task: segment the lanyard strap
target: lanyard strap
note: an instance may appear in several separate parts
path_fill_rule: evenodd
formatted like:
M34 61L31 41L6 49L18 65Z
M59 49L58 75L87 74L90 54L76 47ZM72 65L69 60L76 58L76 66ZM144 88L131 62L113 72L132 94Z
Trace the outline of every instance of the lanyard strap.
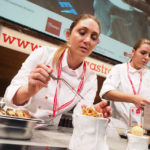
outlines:
M66 107L72 103L77 95L80 91L84 82L85 69L86 67L85 68L86 64L85 61L83 67L84 74L80 82L77 90L77 94L75 95L73 99L64 104L59 107L58 107L57 111L62 109Z
M140 90L141 90L142 78L142 70L140 73L140 81L137 93L136 91L130 76L129 73L129 63L127 61L127 68L128 78L132 87L134 95L139 94Z
M56 111L63 109L71 104L74 100L77 95L78 94L75 95L73 99L69 101L57 108L57 89L59 82L59 80L57 80L57 85L54 98L53 110L53 114L52 117L55 117ZM77 93L79 93L82 87L84 82L84 78L86 70L86 64L84 61L83 68L83 73L84 73L82 78L79 84L77 91ZM60 60L58 71L58 73L57 77L60 78L62 69L62 60L65 52L64 52Z

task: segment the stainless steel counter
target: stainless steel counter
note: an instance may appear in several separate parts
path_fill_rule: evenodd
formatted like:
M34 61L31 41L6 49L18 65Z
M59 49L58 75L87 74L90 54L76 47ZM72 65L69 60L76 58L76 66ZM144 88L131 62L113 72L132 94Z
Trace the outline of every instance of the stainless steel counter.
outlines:
M0 139L0 143L9 144L27 145L29 145L43 146L64 147L68 147L69 143L72 133L72 129L70 128L65 128L59 127L58 129L54 128L46 128L42 130L43 129L37 129L33 130L33 135L31 139L29 140L21 140L5 139Z
M10 144L25 145L42 146L60 147L63 147L68 148L72 133L72 128L70 128L58 127L58 129L50 127L49 128L45 128L44 130L35 129L33 132L33 135L31 139L29 140L18 140L4 139L0 139L0 143L5 144ZM117 131L113 129L109 129L107 137L107 142L110 150L126 150L127 140L125 139L120 138L120 136L115 132Z

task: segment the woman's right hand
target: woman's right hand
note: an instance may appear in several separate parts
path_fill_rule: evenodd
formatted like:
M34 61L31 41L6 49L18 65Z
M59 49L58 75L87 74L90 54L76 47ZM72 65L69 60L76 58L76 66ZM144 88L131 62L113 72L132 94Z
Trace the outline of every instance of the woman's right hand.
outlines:
M31 95L32 95L36 94L39 90L45 87L45 88L48 87L48 83L50 79L50 78L49 74L53 72L53 69L42 64L38 64L40 65L37 65L33 71L32 70L28 78L28 90Z
M150 100L147 99L141 96L135 95L134 98L134 103L136 107L142 110L143 110L146 105L150 105Z
M40 89L48 87L48 83L50 79L50 78L49 74L53 72L53 69L44 65L40 64L36 66L30 73L28 79L28 85L22 86L19 88L13 98L13 103L16 105L24 105L30 98L32 96L37 93Z

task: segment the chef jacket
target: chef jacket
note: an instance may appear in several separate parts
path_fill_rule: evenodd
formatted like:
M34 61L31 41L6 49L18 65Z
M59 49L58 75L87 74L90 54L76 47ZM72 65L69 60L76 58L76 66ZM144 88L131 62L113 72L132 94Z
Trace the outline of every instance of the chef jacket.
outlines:
M57 81L52 79L51 79L48 84L48 88L42 88L40 91L30 98L28 102L23 106L18 106L23 108L28 110L31 114L37 118L43 119L47 119L52 116L53 111L53 107L54 97L56 89L57 87L57 108L67 102L73 99L75 95L62 81L59 81L58 87L57 85ZM28 77L31 71L39 64L43 64L47 65L52 66L52 63L53 57L56 51L56 48L53 48L44 46L36 50L30 54L30 55L23 64L21 68L17 74L13 79L10 84L7 88L4 97L5 97L7 101L7 105L19 108L16 106L12 103L12 99L16 92L20 87L28 84ZM74 113L80 113L81 111L81 105L83 104L87 104L85 105L90 106L93 104L97 89L97 78L95 73L86 65L86 72L84 78L84 83L83 85L80 93L84 99L82 99L78 96L76 96L76 97L72 104L65 108L56 112L56 116L53 122L54 125L58 125L62 113L71 109L77 104L78 104L76 108L74 109ZM67 63L67 51L69 50L66 50L62 61L62 65L61 78L63 78L72 85L72 86L76 91L78 88L78 86L80 82L83 75L83 62L81 66L74 70L70 69ZM57 78L57 70L55 67L54 69L53 76L54 74ZM51 121L50 124L52 123Z
M128 77L127 68L127 63L122 63L124 64L118 64L114 66L108 75L106 79L103 84L100 94L101 99L103 95L109 91L114 90L130 94L133 94L133 90L130 82ZM142 70L142 79L141 88L139 94L139 95L144 97L148 99L150 99L150 89L149 91L150 83L150 70L146 69L148 68L143 68L139 70L137 70L129 65L129 74L133 83L136 92L138 91L140 80L140 73ZM113 117L121 121L122 122L124 127L127 128L129 127L129 111L130 107L134 107L136 106L132 103L124 102L111 101L112 113L112 117ZM135 118L134 118L135 120L137 119Z

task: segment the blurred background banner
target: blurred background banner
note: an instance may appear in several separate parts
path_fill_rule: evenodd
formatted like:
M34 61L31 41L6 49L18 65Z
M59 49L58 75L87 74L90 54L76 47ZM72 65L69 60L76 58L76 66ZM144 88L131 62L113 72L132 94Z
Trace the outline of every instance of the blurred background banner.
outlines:
M120 62L125 62L129 60L130 53L135 42L141 38L150 38L150 0L20 0L0 0L0 17L4 18L31 29L42 33L48 35L50 35L63 41L65 41L65 32L69 27L71 23L76 17L78 15L84 13L89 13L94 15L101 21L101 25L102 29L100 37L100 42L93 52L117 61Z
M48 10L55 12L55 13L65 17L69 19L73 20L75 19L77 15L81 14L86 13L94 14L93 1L95 0L27 0L29 1Z

